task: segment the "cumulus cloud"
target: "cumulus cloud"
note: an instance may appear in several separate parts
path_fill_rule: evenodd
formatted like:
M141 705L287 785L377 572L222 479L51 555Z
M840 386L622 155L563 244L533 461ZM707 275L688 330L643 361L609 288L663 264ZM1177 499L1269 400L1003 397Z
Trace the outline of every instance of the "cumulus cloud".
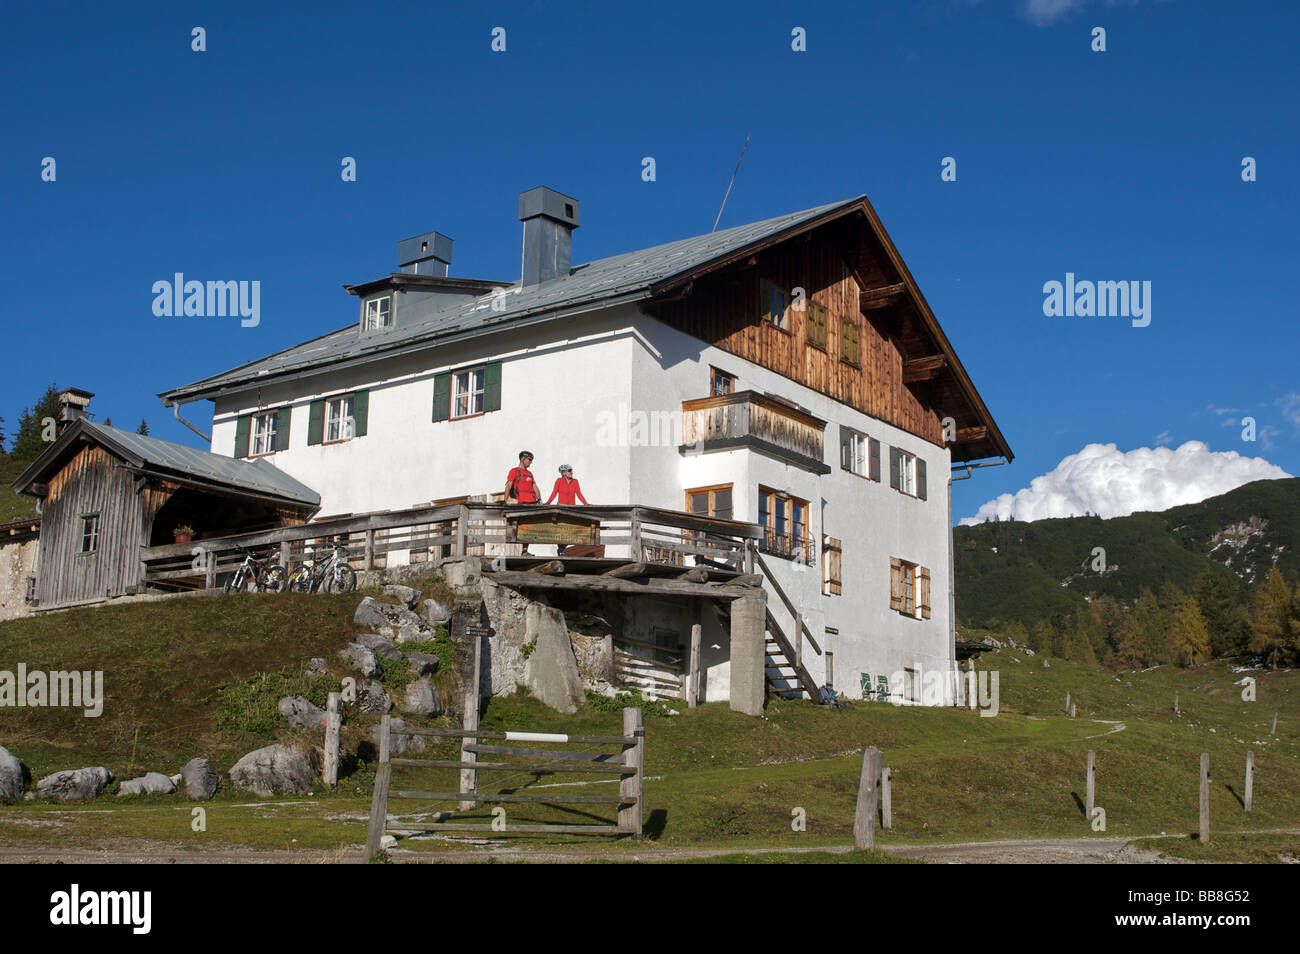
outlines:
M1262 458L1246 458L1234 451L1213 452L1201 441L1189 441L1175 449L1143 447L1121 453L1115 444L1091 444L1062 460L1053 471L1035 478L1027 488L997 497L981 506L974 517L963 519L962 524L973 524L994 518L1027 521L1092 513L1105 518L1127 515L1139 511L1157 511L1184 504L1198 502L1256 480L1286 478L1292 475Z

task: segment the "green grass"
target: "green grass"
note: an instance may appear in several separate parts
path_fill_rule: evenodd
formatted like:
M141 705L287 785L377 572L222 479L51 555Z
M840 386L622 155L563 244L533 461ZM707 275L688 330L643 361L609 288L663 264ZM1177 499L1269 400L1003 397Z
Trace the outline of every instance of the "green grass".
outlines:
M12 482L18 478L28 465L15 460L8 455L0 453L0 524L10 522L28 517L36 516L36 503L35 499L19 495L11 489Z
M1212 829L1210 841L1203 845L1194 837L1174 839L1143 839L1135 843L1140 847L1158 851L1165 855L1196 862L1215 863L1258 863L1267 864L1300 862L1300 836L1273 834L1215 834Z

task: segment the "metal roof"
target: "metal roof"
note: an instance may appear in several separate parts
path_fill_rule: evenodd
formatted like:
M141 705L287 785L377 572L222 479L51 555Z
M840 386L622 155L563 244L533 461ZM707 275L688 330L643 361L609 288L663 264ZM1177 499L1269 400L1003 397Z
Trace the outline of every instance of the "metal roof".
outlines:
M826 215L858 206L866 197L851 199L575 266L568 276L521 288L518 282L504 287L504 309L493 310L495 294L490 293L463 302L449 302L447 307L419 321L380 334L360 335L356 323L273 355L159 395L166 405L210 397L224 390L340 363L365 360L442 339L489 332L529 318L553 318L602 303L640 300L651 296L656 285Z

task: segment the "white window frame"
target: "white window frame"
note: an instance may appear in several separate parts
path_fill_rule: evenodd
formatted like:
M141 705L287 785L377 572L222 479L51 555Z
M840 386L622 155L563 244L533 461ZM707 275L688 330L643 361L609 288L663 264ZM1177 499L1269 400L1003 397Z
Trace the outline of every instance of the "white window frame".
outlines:
M369 299L364 304L364 311L363 326L365 330L369 331L392 326L392 294ZM387 308L379 308L382 302Z
M100 513L82 514L82 537L80 554L88 554L97 552L99 531Z
M455 372L452 377L452 401L450 418L453 420L477 416L485 412L486 378L485 365Z
M850 466L846 469L860 477L869 477L869 451L870 441L868 436L855 430L850 430Z
M900 450L899 457L899 491L909 496L917 497L917 459L915 455Z
M323 442L328 443L350 440L355 436L355 429L353 396L348 396L331 399L326 402L326 409Z
M255 415L252 420L249 456L259 456L274 453L275 448L277 421L277 412L271 412L265 414Z

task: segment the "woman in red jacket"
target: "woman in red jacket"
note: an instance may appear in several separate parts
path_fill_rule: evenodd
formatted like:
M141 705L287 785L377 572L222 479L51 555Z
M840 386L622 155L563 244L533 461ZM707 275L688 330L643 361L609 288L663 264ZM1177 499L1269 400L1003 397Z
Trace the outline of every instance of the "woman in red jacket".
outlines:
M556 481L551 494L546 503L550 504L558 498L561 505L575 505L575 497L585 505L590 505L583 496L578 481L573 478L573 471L571 465L563 464L559 469L561 475Z

